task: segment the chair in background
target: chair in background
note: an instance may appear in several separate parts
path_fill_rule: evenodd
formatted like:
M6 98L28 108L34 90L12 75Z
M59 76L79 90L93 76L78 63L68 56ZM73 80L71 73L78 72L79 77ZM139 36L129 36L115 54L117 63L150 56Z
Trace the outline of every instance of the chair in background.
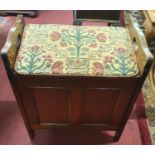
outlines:
M155 106L155 10L145 10L147 11L143 11L144 16L145 18L143 23L144 29L144 34L145 34L148 45L154 56L154 62L152 66L151 70L148 77L149 78L149 82L151 87L151 89L153 96L154 108Z
M106 22L110 25L116 26L120 26L121 24L120 20L121 12L124 12L120 10L74 10L73 13L74 22L72 23L75 25L81 25L83 21L102 21Z

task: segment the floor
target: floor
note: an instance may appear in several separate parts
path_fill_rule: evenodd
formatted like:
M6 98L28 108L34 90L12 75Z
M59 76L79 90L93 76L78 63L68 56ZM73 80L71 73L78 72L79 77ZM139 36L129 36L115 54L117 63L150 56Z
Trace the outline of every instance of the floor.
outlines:
M125 128L120 140L117 142L112 142L112 134L114 133L108 132L104 132L100 129L93 129L89 128L85 129L56 129L56 128L49 130L36 130L35 134L36 134L35 138L31 141L28 135L20 113L18 108L8 80L4 68L4 67L2 62L0 58L0 115L0 144L143 144L141 137L137 120L136 105L134 108ZM30 18L26 17L25 20L26 24L31 23L47 23L72 24L72 11L38 11L38 18ZM0 48L2 47L5 41L7 33L12 23L15 19L15 17L6 17L4 18L0 17L0 38L2 38L0 42ZM95 24L100 25L105 25L105 23L96 23L86 22L85 25ZM138 99L137 102L144 102Z

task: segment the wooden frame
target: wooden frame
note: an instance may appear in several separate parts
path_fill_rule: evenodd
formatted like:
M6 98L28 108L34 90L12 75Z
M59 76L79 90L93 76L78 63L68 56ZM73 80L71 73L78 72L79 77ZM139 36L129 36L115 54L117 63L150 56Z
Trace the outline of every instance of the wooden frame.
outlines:
M25 124L30 137L31 138L33 138L34 134L33 130L30 127L30 125L22 103L22 100L18 93L18 89L16 85L15 78L13 71L13 69L16 57L20 44L23 30L25 25L24 20L22 15L18 15L16 19L16 21L13 26L12 26L10 30L5 44L1 51L2 60L3 60L5 68L7 72L8 77L12 87L12 89L16 98L17 103L20 109Z
M147 46L145 38L138 26L135 20L131 18L130 22L128 26L136 53L140 74L134 77L101 77L69 76L71 77L63 76L23 75L18 74L13 70L14 64L22 36L22 32L24 27L23 17L18 15L16 22L13 26L10 31L5 45L1 52L3 61L11 84L21 111L29 134L32 139L33 135L33 130L39 128L62 127L78 127L76 126L84 127L93 126L91 127L99 126L103 128L103 130L111 130L116 131L114 138L115 141L119 140L133 106L139 93L153 61L153 57Z

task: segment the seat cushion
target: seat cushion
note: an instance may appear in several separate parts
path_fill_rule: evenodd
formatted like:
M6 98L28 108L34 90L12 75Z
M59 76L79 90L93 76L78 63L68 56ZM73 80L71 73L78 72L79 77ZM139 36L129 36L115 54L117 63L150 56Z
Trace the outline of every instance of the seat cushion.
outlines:
M132 48L131 39L128 30L125 28L118 27L84 26L61 25L45 24L30 24L25 26L21 44L17 55L16 62L14 68L15 72L21 74L25 74L58 75L63 75L86 76L102 76L109 77L134 76L138 74L138 70L135 53Z

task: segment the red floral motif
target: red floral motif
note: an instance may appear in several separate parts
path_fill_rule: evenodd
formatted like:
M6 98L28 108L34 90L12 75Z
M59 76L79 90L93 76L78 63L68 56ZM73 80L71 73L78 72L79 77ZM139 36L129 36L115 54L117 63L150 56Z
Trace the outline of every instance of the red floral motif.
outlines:
M99 33L96 37L99 42L105 42L107 39L106 35L103 33Z
M54 31L50 34L52 35L50 36L52 41L56 41L59 40L60 36L60 33L56 31Z
M103 75L103 72L104 68L102 64L98 62L96 62L92 65L94 65L93 70L93 74L96 75Z
M88 30L89 33L91 33L95 34L96 32L93 30Z
M117 49L117 53L120 54L126 55L124 54L126 54L126 50L123 48L121 47Z
M137 64L137 60L133 55L129 56L131 57L131 62L133 62L136 66Z
M19 55L18 55L16 60L19 62L21 62L24 57Z
M43 60L46 61L50 63L52 63L53 59L51 55L45 55L41 56L45 59Z
M35 45L31 47L31 51L34 52L38 51L39 50L39 46Z
M25 39L27 34L25 31L22 36L22 39Z
M70 30L68 29L62 29L62 32L68 32Z
M76 61L76 64L81 65L82 63L83 62L79 59L76 59L75 63Z
M91 48L96 48L97 47L97 43L93 43L91 44L90 45Z
M60 61L58 61L54 63L52 67L52 74L63 74L63 63Z
M114 57L110 56L106 56L105 58L104 56L103 62L104 64L109 63L111 63Z

